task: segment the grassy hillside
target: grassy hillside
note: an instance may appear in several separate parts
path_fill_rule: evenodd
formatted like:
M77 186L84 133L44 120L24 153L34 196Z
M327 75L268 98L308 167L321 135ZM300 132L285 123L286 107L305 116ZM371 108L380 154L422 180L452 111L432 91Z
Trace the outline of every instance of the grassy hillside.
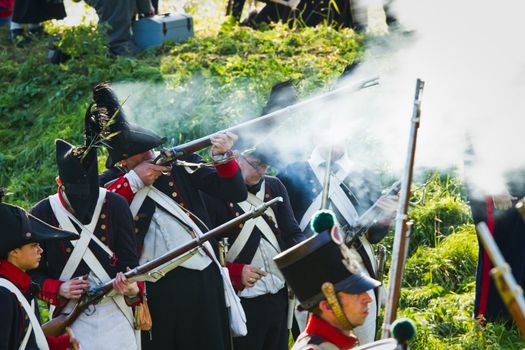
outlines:
M181 44L168 44L160 48L148 50L137 58L108 57L104 41L96 26L87 22L71 28L59 24L48 24L48 30L63 37L61 49L74 57L63 65L52 65L45 62L47 40L41 39L29 48L15 48L6 40L7 28L0 28L0 184L13 193L6 201L27 207L53 192L56 173L54 157L54 138L62 138L75 143L81 142L82 117L91 97L91 87L103 80L136 88L145 85L151 95L163 94L162 103L146 94L143 103L147 111L156 110L179 115L159 128L178 143L205 135L249 116L258 115L273 83L293 78L302 97L315 90L328 87L346 66L362 55L364 38L349 30L337 30L326 27L289 29L285 26L277 26L256 31L238 26L216 13L200 7L190 0L187 7L196 20L196 38ZM474 275L477 258L477 241L470 217L470 210L462 194L462 184L452 175L436 174L428 177L425 183L417 184L410 213L416 223L406 270L406 283L402 293L400 314L415 319L419 331L411 349L517 349L525 346L515 329L496 324L480 329L472 319L474 292ZM219 10L225 7L225 1L212 2ZM189 94L193 103L186 106ZM391 237L385 242L391 245Z

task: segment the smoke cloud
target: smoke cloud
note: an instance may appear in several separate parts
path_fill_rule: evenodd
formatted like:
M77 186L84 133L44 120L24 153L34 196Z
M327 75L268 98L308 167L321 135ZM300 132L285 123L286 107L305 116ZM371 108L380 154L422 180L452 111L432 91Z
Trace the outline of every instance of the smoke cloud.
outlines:
M422 97L422 110L416 155L416 170L462 168L465 161L469 164L466 176L473 188L485 193L501 191L505 182L504 175L513 169L524 166L524 157L518 156L525 122L523 97L524 87L525 51L520 44L524 25L521 18L525 5L516 0L499 3L469 0L460 2L419 0L399 0L390 7L400 23L401 30L370 40L362 63L354 73L324 89L323 94L329 89L355 84L378 75L380 84L355 92L342 92L294 112L297 116L289 120L282 118L283 126L275 131L270 140L285 164L303 159L315 145L339 140L346 142L349 155L366 166L386 168L393 173L400 174L405 164L416 79L420 78L426 82ZM260 114L260 101L267 97L267 93L254 90L252 85L238 86L225 92L223 87L211 85L200 77L179 86L132 84L118 84L114 86L121 98L128 97L126 108L133 120L166 136L166 130L176 130L196 116L203 125L188 136L202 136ZM260 140L260 130L254 130L254 134L245 136ZM207 102L215 106L212 112L202 108ZM474 152L473 156L464 154L468 148Z

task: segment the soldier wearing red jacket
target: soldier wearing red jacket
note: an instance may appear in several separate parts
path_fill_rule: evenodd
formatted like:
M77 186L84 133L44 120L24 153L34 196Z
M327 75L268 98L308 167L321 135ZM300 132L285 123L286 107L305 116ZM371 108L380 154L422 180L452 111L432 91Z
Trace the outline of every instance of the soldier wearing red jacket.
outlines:
M228 201L239 202L246 199L247 193L238 164L233 160L226 160L209 167L164 166L153 164L154 154L153 149L162 143L161 138L152 131L128 122L115 94L105 83L95 87L94 100L99 110L105 110L108 116L115 116L108 131L115 136L107 141L109 157L106 165L109 169L100 176L100 181L109 191L119 194L129 201L134 217L139 248L141 253L140 263L145 263L205 232L210 225L208 214L203 201L201 191ZM229 323L223 283L230 283L223 273L211 245L205 243L203 249L176 268L157 274L163 277L154 283L146 283L148 301L153 323L151 333L142 335L142 345L144 349L212 349L223 350L230 349ZM234 136L230 134L211 135L211 154L217 157L226 156L233 143ZM180 159L192 163L202 163L202 158L194 153ZM202 336L204 330L207 336Z

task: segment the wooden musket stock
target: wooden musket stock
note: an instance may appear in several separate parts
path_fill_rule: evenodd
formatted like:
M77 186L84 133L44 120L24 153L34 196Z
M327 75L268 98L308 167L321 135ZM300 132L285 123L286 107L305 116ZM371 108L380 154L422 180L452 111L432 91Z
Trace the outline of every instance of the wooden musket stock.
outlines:
M140 281L142 277L159 267L181 256L202 246L203 243L217 236L219 236L229 231L248 220L262 215L270 206L283 201L282 197L277 197L254 209L239 216L209 231L201 236L196 237L184 244L142 265L138 266L124 274L129 281ZM97 304L113 290L113 279L101 285L88 289L82 296L70 314L64 315L60 315L43 325L42 328L46 336L57 336L63 334L67 326L69 326L91 305Z
M494 266L490 272L503 301L507 307L511 315L520 331L522 338L525 338L525 302L522 289L515 279L508 264L504 259L486 224L483 221L476 226L478 235Z

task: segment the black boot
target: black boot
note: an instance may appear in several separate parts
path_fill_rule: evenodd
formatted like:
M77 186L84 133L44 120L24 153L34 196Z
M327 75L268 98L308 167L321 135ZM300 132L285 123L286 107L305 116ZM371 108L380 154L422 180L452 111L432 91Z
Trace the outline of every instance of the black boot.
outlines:
M21 28L17 28L19 29L14 29L10 30L10 34L9 34L11 42L16 46L19 47L25 46L31 42L31 39L26 35L25 34L23 29Z
M37 26L39 27L29 28L29 33L31 37L42 38L46 36L47 34L45 31L43 26Z

